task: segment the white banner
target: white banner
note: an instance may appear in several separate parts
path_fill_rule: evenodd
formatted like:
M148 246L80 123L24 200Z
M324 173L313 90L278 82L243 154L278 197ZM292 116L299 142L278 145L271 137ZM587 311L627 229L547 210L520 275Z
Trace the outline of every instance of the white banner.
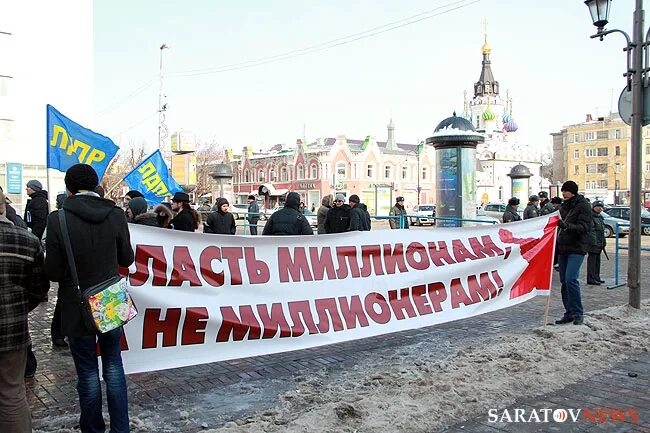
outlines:
M301 349L428 326L473 316L515 305L536 296L550 294L555 236L558 217L554 215L503 225L427 230L387 230L327 235L278 237L209 235L130 225L136 261L128 270L130 292L139 310L138 316L126 326L123 356L126 372L131 373L171 368Z

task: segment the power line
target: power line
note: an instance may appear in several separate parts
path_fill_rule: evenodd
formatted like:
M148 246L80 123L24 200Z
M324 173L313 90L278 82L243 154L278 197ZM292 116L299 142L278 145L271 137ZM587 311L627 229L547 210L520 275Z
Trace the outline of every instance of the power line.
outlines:
M248 68L290 59L329 49L361 40L394 30L461 9L481 1L477 0L470 1L466 0L459 0L433 9L429 11L420 13L407 18L403 19L355 34L342 37L308 47L290 51L280 54L234 64L211 68L172 72L165 75L176 78L197 76ZM446 10L439 11L441 8Z
M124 97L118 100L109 106L105 107L96 114L97 117L101 117L116 108L133 98L141 93L154 83L155 83L156 79L157 78L153 78L138 87L130 93Z
M116 134L118 136L140 125L153 117L158 114L157 110L146 117L137 122L133 124L132 125Z

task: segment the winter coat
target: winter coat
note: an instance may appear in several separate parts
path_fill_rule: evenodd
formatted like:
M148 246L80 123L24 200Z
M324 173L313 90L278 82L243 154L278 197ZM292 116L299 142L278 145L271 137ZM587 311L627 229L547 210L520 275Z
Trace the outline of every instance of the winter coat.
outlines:
M43 254L40 241L25 229L17 227L7 219L3 219L0 223L0 279L0 353L8 351L15 351L23 349L29 344L30 339L28 331L28 312L34 309L42 300L49 290L49 282L45 279L43 269Z
M247 212L248 211L247 221L248 221L250 225L257 225L258 222L260 218L260 214L259 216L260 211L258 203L255 201L253 201L249 204Z
M189 210L184 208L179 212L177 213L175 217L171 220L170 225L174 230L183 231L193 232L196 230L196 226L194 218Z
M555 212L555 209L551 203L550 200L545 200L540 203L540 211L539 211L541 216L547 215L552 213Z
M170 224L173 218L173 214L170 208L165 205L161 204L156 207L153 212L156 216L157 223L160 228L171 228Z
M399 216L402 218L393 218L389 219L390 229L398 229L402 228L407 229L409 228L409 223L406 217L407 213L405 208L401 205L397 204L390 209L389 215L395 217Z
M340 206L335 205L330 208L326 216L324 227L326 233L340 233L348 231L350 224L351 210L350 205L344 204Z
M351 209L350 214L350 222L349 231L370 231L371 229L370 215L367 211L367 206L363 203L358 203L355 207Z
M326 228L325 227L325 222L327 218L328 213L331 208L327 206L323 205L321 205L318 210L317 213L317 233L320 234L326 234L327 232Z
M148 212L146 213L137 215L134 219L130 222L137 225L142 225L146 226L159 227L157 218L157 214L153 212Z
M24 220L18 215L16 211L10 204L6 203L6 216L15 226L23 229L27 229L28 227Z
M117 207L114 202L96 195L78 194L67 198L63 205L63 209L51 213L48 218L48 234L45 265L46 275L51 281L59 282L58 296L61 302L62 334L68 336L94 335L98 331L86 325L82 316L80 295L72 280L58 216L58 212L65 211L70 240L81 289L83 290L118 275L118 266L127 267L134 262L134 254L130 241L129 229L123 210Z
M521 216L518 214L517 209L516 207L508 205L503 215L502 219L503 223L507 223L521 220Z
M529 202L523 213L523 218L524 220L537 217L540 216L539 209L536 205L531 202Z
M236 223L233 214L229 212L221 212L221 205L228 203L226 199L220 197L217 202L218 211L209 214L203 228L203 233L221 234L234 235L236 232Z
M299 210L300 200L298 193L289 193L284 207L271 215L264 226L263 235L312 235L313 231L307 219Z
M38 238L41 239L45 229L49 211L48 196L47 191L43 190L39 191L35 191L27 201L25 209L24 219L28 227L32 229L32 233Z
M600 253L606 244L606 239L604 235L604 220L602 214L592 211L592 221L591 228L589 234L589 242L588 253Z
M566 226L560 229L557 240L557 250L559 255L567 255L572 254L585 255L589 246L589 233L591 229L593 219L591 206L587 200L581 195L577 195L569 199L564 201L560 207L560 214L562 218L562 225Z

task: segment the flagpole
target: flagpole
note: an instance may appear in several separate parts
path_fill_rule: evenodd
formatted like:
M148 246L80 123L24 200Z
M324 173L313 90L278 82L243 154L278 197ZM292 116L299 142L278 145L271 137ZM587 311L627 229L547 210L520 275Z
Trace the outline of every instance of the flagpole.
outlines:
M48 104L46 104L46 135L45 133L46 141L46 162L45 166L46 170L46 187L49 195L50 193L51 195L50 180L49 157L50 145L48 141L49 129L48 130L49 118L49 113ZM48 201L49 203L49 196Z

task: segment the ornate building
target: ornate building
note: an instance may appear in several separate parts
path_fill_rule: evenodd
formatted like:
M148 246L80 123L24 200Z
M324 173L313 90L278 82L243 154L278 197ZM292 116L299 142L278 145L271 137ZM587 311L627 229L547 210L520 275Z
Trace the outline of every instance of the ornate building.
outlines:
M529 145L519 142L516 133L519 128L513 117L512 101L507 91L505 98L502 96L500 86L492 71L490 58L491 50L486 33L482 53L482 67L479 79L474 85L474 97L469 102L465 91L463 117L471 121L476 129L485 136L485 142L480 144L477 148L478 169L477 174L477 198L481 203L494 202L505 202L512 196L511 181L507 175L514 166L522 164L529 168L533 175L530 179L530 194L536 194L539 190L548 188L548 181L543 180L540 173L541 166L540 152Z
M308 208L320 206L322 197L328 194L342 193L347 196L357 194L368 207L369 212L374 215L387 215L397 196L404 196L409 211L418 203L418 188L420 203L433 203L434 150L423 145L396 143L394 126L392 119L387 127L388 136L386 142L379 142L371 135L362 140L353 140L340 135L335 138L323 138L308 144L305 139L298 140L295 146L276 145L267 151L258 153L245 146L241 155L234 155L232 151L227 151L227 161L233 166L233 194L236 202L244 202L250 193L263 198L265 208L272 208L283 200L288 191L297 191Z

